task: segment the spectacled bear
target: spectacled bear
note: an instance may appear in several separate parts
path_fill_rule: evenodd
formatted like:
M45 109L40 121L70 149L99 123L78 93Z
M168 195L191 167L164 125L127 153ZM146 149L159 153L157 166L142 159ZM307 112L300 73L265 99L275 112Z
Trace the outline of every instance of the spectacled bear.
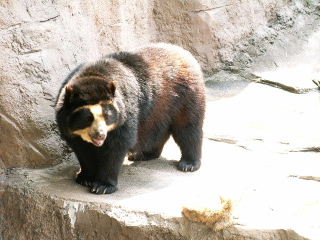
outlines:
M177 167L180 171L194 171L199 169L200 163L203 131L202 131L205 109L205 95L204 84L200 65L189 52L177 46L163 43L149 45L130 52L120 52L109 55L93 63L86 63L79 66L68 76L62 85L56 103L56 119L61 136L74 151L79 161L81 170L76 179L79 184L90 187L91 192L99 194L111 193L117 190L118 175L126 154L130 161L136 161L153 159L159 157L166 142L171 134L181 151L181 158Z

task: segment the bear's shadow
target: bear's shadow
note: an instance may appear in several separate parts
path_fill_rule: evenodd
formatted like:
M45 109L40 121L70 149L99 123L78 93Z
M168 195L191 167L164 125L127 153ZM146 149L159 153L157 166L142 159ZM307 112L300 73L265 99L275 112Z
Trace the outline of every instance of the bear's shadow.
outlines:
M147 194L167 188L178 178L188 177L189 173L182 172L177 169L178 160L173 160L160 157L160 158L147 161L142 161L132 162L125 160L119 175L118 182L118 191L108 196L108 198L115 199L124 199L133 197L140 195ZM41 175L42 180L44 179L51 183L52 188L55 190L58 182L60 190L62 183L66 189L71 192L76 191L86 192L90 194L88 188L77 184L75 181L76 174L81 169L75 160L72 164L63 164L53 168Z
M182 175L185 174L177 169L178 160L169 160L162 157L160 158L147 161L140 161L132 162L126 161L121 170L119 177L119 190L117 193L125 197L125 195L128 197L139 194L147 193L168 187L172 183L174 178L178 175Z

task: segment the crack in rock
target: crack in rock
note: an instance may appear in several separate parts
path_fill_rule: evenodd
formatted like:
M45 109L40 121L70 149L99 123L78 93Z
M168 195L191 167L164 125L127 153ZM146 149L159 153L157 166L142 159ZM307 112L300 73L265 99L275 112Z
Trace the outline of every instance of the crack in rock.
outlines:
M296 178L304 180L309 180L316 181L320 182L320 177L308 176L291 175L289 175L289 177Z
M260 77L250 80L256 83L259 83L267 85L284 90L295 94L304 94L316 91L319 91L320 85L320 83L319 83L314 80L312 81L319 87L315 88L298 88L290 86L277 82L265 79L263 79Z
M227 4L229 5L225 5L213 7L205 9L195 10L190 12L196 13L205 12L214 10L222 8L226 8L227 7L235 5L233 4Z
M19 55L25 55L30 54L37 53L42 51L42 49L35 49L28 51L24 52L20 52Z
M59 15L54 16L44 20L41 20L38 22L42 23L47 22L53 20L54 20L59 17L60 17L60 13Z

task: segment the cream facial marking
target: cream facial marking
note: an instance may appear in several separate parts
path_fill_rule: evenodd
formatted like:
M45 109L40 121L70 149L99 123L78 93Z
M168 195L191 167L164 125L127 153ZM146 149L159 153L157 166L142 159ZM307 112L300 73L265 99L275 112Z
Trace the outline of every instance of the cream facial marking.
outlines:
M90 127L87 128L74 131L73 130L73 134L75 134L81 136L81 138L85 141L86 141L90 143L92 143L91 137L89 136L90 128Z
M75 110L76 111L81 110L79 109L84 108L89 109L93 116L93 120L91 125L90 126L86 128L73 131L73 134L79 135L84 141L91 143L98 147L102 146L107 136L108 131L110 131L116 128L117 124L113 123L109 125L107 125L104 117L103 110L103 109L100 102L99 104L92 105L88 105ZM111 104L111 102L105 102L103 103Z

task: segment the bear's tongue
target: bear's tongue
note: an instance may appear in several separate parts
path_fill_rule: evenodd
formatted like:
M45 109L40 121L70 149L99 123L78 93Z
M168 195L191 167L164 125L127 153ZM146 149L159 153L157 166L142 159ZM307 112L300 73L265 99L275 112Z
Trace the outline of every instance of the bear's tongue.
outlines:
M99 146L99 147L103 145L104 141L104 138L103 140L93 139L92 137L92 141L94 145Z

